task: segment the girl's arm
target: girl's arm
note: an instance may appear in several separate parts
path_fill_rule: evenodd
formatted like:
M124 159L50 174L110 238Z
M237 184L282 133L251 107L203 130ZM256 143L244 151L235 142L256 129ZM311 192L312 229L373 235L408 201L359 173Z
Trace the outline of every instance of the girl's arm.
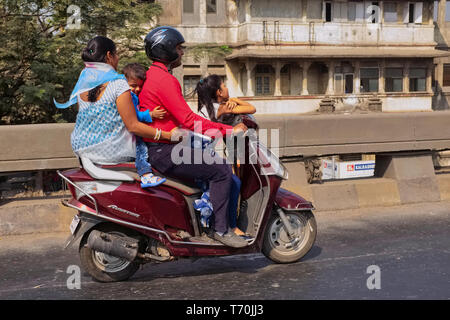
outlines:
M235 107L231 108L227 108L226 104L220 106L216 116L218 119L221 115L226 114L253 114L256 112L256 108L252 105L249 103L236 98L231 98L227 101L233 102L237 104Z
M256 112L256 108L252 105L248 104L250 105L238 105L234 108L232 109L230 113L235 114L253 114Z
M131 96L130 91L126 91L117 98L116 102L118 111L125 125L129 132L142 137L147 138L154 139L156 135L156 129L148 126L142 122L138 121ZM171 132L162 131L161 135L161 139L166 140L171 140Z
M249 103L243 100L236 98L229 98L229 102L230 101L236 102L238 105L245 106L252 106L252 107L254 106ZM255 110L256 112L256 109Z

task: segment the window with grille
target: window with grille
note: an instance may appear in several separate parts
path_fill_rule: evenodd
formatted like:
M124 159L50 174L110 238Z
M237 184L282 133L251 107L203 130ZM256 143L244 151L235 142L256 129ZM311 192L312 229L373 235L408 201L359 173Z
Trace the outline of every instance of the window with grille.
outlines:
M264 64L256 65L255 80L255 95L272 95L274 91L274 72L273 68L269 65Z
M443 86L450 86L450 64L444 64L444 66L443 71L444 69L443 78Z
M388 92L402 92L403 90L403 69L401 68L386 68L385 71L385 91Z
M213 14L217 13L217 5L216 0L207 0L206 3L207 9L207 13L215 13Z
M201 77L199 76L184 76L183 81L183 92L184 96L188 96L192 94L198 82L199 82Z
M331 22L332 18L332 3L330 2L325 2L325 5L324 10L325 8L324 16L326 22Z
M353 1L349 1L347 9L348 21L362 21L364 18L364 2Z
M450 1L446 1L446 7L445 16L445 20L446 22L450 22Z
M379 76L379 69L377 68L361 68L360 70L360 74L361 92L378 92Z
M397 3L395 2L385 2L384 5L384 22L393 22L393 23L398 21L397 8Z
M267 95L271 94L270 85L270 76L256 76L256 94L259 95Z
M419 91L426 91L426 69L424 68L412 68L411 67L409 76L410 80L410 86L409 90L412 92Z

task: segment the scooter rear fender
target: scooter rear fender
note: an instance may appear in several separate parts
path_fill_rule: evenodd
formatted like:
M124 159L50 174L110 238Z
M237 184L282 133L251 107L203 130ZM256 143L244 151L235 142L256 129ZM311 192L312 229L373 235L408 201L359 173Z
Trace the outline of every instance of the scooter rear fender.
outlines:
M71 246L79 240L82 236L88 232L98 224L106 222L106 220L93 216L86 214L80 213L78 215L80 219L79 225L77 227L74 233L70 236L68 238L64 247L64 249L66 249Z

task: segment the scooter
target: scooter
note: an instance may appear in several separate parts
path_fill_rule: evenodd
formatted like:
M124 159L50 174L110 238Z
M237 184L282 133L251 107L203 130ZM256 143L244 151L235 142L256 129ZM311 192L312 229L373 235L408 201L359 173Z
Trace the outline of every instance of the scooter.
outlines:
M70 200L66 199L62 201L63 205L78 210L70 226L71 234L66 243L66 248L74 244L79 240L79 252L82 268L96 280L102 282L124 281L134 275L141 265L151 262L164 263L181 258L195 258L257 253L262 252L265 256L276 263L293 263L305 256L314 244L317 232L312 203L297 195L280 187L282 181L288 179L288 172L279 159L257 139L256 134L247 134L244 143L237 144L237 152L246 157L240 167L241 182L240 207L237 223L239 228L251 237L247 246L243 248L228 247L208 236L208 230L200 223L201 217L199 211L194 210L193 202L201 197L202 191L198 186L167 177L165 182L157 187L142 189L134 163L127 163L116 165L98 165L85 158L80 158L81 167L57 173L66 181L72 196ZM203 136L206 140L211 138Z

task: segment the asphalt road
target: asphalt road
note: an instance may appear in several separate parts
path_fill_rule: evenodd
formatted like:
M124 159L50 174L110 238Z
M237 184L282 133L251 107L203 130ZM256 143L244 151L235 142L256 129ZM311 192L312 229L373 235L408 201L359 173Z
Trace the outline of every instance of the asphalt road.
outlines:
M216 258L201 258L194 262L185 259L164 264L146 265L126 282L107 284L95 282L84 271L81 276L81 289L68 289L67 281L71 274L67 273L69 266L80 264L76 248L62 250L64 241L68 234L49 234L5 237L0 239L0 299L200 299L251 300L314 299L450 299L450 202L442 202L383 208L375 208L334 212L316 212L319 233L314 247L300 262L288 265L274 264L261 254L245 255ZM367 282L380 288L368 289ZM374 275L380 275L377 282Z

